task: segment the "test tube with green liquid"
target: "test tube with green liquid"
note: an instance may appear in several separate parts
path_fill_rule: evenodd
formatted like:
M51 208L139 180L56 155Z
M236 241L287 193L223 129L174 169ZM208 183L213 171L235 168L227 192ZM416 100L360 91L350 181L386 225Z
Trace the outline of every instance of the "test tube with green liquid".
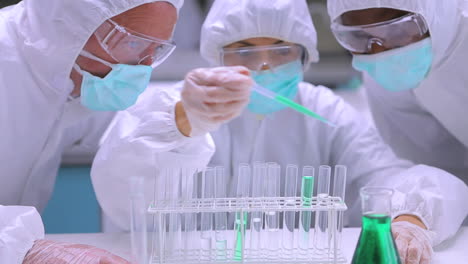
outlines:
M234 228L236 233L236 237L234 257L234 261L243 261L244 257L245 237L245 232L247 221L247 213L242 211L236 212L235 217L235 226ZM247 164L239 164L239 172L237 186L237 191L236 196L242 204L242 198L249 198L250 172L250 166Z
M314 168L310 166L305 166L303 169L303 175L302 179L301 190L302 206L307 207L311 207L312 203L313 192L314 184ZM309 243L310 231L312 215L312 211L301 211L300 218L298 240L299 247L303 252L308 250L310 248Z

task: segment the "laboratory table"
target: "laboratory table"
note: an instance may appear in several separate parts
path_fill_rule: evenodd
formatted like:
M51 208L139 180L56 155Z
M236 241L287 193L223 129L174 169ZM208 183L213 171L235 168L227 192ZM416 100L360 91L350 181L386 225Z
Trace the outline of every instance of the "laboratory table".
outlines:
M66 242L87 244L99 247L108 250L113 253L128 259L130 258L129 235L128 233L92 233L90 234L60 234L46 235L46 239ZM463 227L456 236L435 248L435 252L432 264L440 264L444 263L451 264L468 264L468 227ZM359 236L360 229L356 228L346 228L343 232L343 250L349 262L350 262L356 244Z

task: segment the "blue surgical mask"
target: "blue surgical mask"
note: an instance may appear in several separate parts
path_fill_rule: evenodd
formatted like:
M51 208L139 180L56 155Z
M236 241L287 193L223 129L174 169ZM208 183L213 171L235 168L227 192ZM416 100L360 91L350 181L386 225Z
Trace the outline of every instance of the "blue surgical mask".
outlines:
M80 54L85 57L102 63L113 69L103 78L97 77L85 71L81 70L79 66L75 64L74 68L82 74L83 78L81 86L81 104L92 110L99 111L117 111L124 110L135 104L140 94L145 90L149 83L152 71L152 67L143 65L112 64L97 57L83 50Z
M355 69L366 72L379 84L384 88L389 91L395 92L413 89L417 87L426 77L432 66L433 56L431 40L428 36L428 38L401 48L370 55L354 55L352 64Z
M259 71L252 72L252 77L255 82L261 86L270 90L277 94L281 95L290 99L294 99L298 91L298 85L303 79L303 74L302 63L299 61L295 61L277 67L271 70ZM284 109L288 107L253 91L252 92L248 108L251 112L264 115L273 113Z

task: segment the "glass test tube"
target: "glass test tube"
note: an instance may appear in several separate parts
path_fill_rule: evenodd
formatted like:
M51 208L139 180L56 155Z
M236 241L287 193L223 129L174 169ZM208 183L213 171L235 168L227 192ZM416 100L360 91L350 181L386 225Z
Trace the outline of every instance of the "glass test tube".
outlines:
M152 256L156 254L157 257L155 259L162 263L165 258L166 242L167 238L166 227L166 215L160 212L156 212L153 223L153 229L155 233L152 240L153 250ZM153 202L152 206L157 207L166 200L166 191L170 191L166 189L166 174L164 169L158 169L157 175L154 179L154 190Z
M334 175L333 191L332 196L340 198L343 205L345 200L345 195L347 176L347 167L342 165L335 166ZM332 225L335 229L335 236L333 240L334 242L333 248L335 249L335 254L337 254L337 250L341 249L342 232L343 226L344 211L337 211L336 222ZM334 222L336 217L333 217Z
M242 261L244 257L245 237L245 232L247 221L247 213L240 211L241 212L236 212L235 217L235 227L236 235L235 250L234 261ZM236 196L241 204L244 204L243 198L248 198L249 196L250 174L250 166L247 164L239 164L239 172L237 186Z
M213 217L212 213L204 212L201 215L201 230L202 260L211 260L212 239ZM202 209L204 207L212 206L212 202L214 202L214 196L215 192L214 188L215 180L215 168L207 168L204 173L202 191L204 202L202 205Z
M262 245L261 244L261 236L263 225L263 213L258 211L259 212L252 212L251 222L250 229L250 248L254 254L259 253L258 257L260 257ZM253 166L252 192L252 197L255 198L264 197L264 190L265 182L267 171L267 167L265 163L256 162Z
M139 264L148 263L149 259L147 258L148 254L147 248L148 246L147 239L146 210L146 206L143 191L145 187L144 184L144 179L141 177L131 177L130 180L131 213L131 233L132 263L137 263ZM156 231L155 235L157 236L160 234ZM157 246L154 243L153 246ZM158 253L157 256L161 256Z
M215 215L215 228L216 254L217 260L226 260L227 240L226 236L227 224L227 212L216 212ZM224 171L224 167L217 166L215 170L216 189L215 198L220 199L227 197L226 188L226 180Z
M175 256L179 256L181 249L180 245L182 244L182 231L181 214L174 212L168 214L168 228L167 251L169 255ZM181 198L181 171L178 169L165 169L166 187L166 200L170 207L177 207L177 203Z
M302 205L305 207L312 207L312 202L314 183L314 168L310 166L304 166L302 175L301 194ZM312 211L300 211L300 218L299 228L298 241L299 247L303 253L307 253L310 248L309 241L311 224L312 216Z
M280 248L280 238L278 233L280 226L280 215L278 210L266 210L266 226L268 237L268 249L270 250L270 254L271 258L275 258ZM273 163L267 163L266 191L265 196L271 198L268 207L277 207L278 205L274 201L280 197L280 178L281 168L279 164Z
M285 205L289 207L295 207L296 203L296 190L297 184L298 166L289 164L291 165L287 165L286 171L285 186L285 195L284 193L285 201ZM294 246L295 215L297 213L294 211L285 211L283 219L283 247L289 252L287 253L292 253Z
M193 249L195 244L198 240L194 239L195 234L197 229L197 213L185 213L184 229L185 235L184 243L185 251L185 259L187 260L189 252ZM198 191L198 171L194 170L187 169L183 169L182 172L184 181L185 197L184 199L187 201L192 201L197 200L198 196L197 197ZM192 207L196 205L192 203Z
M328 210L322 210L317 210L316 217L315 227L314 246L318 250L318 254L322 253L328 246ZM330 187L331 167L323 165L319 167L318 182L317 192L318 204L320 206L325 206L328 199Z

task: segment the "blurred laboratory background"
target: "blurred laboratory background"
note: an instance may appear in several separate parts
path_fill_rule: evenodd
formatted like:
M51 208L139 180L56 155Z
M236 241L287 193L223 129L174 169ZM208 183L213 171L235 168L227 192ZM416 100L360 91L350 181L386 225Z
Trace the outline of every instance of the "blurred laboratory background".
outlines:
M112 224L108 222L101 212L93 190L89 174L91 165L97 146L91 146L87 148L80 148L72 147L63 154L62 165L57 178L53 196L45 211L42 215L47 233L90 233L104 231L113 231ZM334 90L347 101L370 119L370 116L364 95L360 88L360 74L351 67L351 55L340 46L336 41L330 30L330 21L327 11L326 0L308 0L309 8L317 30L320 59L319 63L313 64L305 74L305 81L318 85L325 85ZM182 80L187 73L194 68L210 66L199 56L200 34L201 26L214 0L186 0L181 12L174 37L177 47L172 56L154 71L151 86L166 85L170 83ZM18 3L18 0L0 0L0 9Z

